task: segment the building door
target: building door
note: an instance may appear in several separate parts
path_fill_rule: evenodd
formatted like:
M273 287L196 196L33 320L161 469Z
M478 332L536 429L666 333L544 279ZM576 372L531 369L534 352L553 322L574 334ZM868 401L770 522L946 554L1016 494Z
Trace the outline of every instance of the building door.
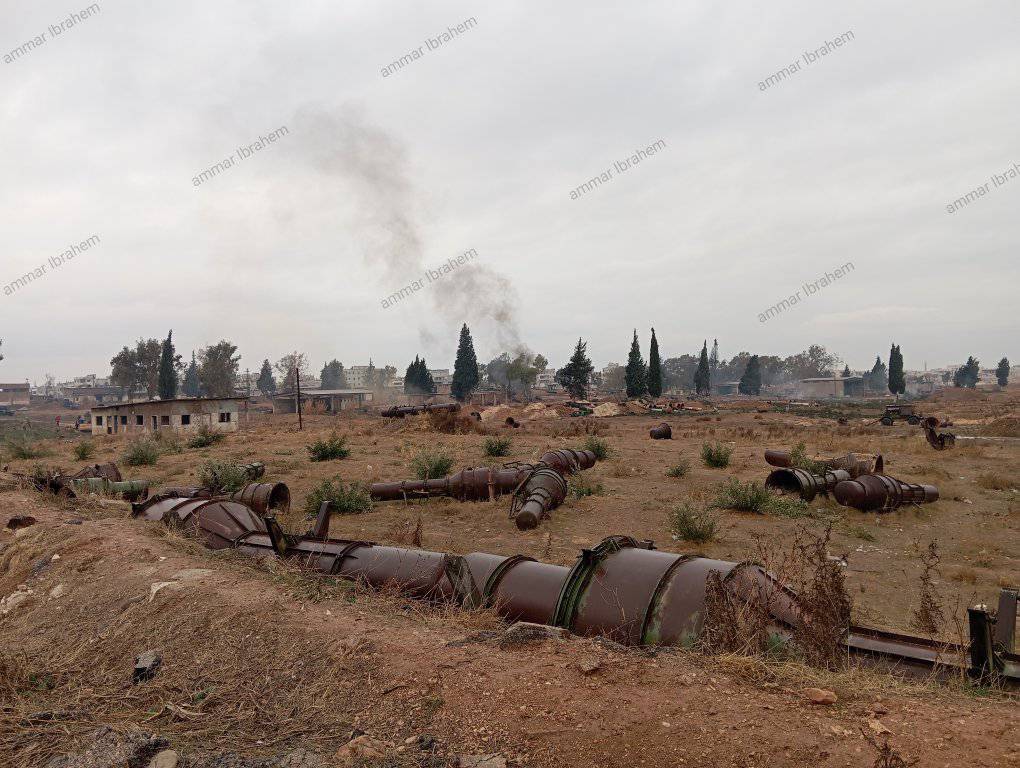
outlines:
M158 419L156 415L151 415L151 428L153 432L158 431Z

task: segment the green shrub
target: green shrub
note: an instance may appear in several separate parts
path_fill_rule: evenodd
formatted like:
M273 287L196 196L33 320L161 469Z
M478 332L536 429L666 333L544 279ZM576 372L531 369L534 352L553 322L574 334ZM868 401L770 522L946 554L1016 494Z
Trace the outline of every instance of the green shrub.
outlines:
M697 543L706 543L715 539L719 524L718 516L709 511L697 508L688 502L683 502L674 507L668 514L667 522L674 539Z
M484 449L484 455L492 457L501 457L509 455L512 444L512 439L508 437L487 437L483 443Z
M800 442L790 451L791 466L805 470L814 474L823 474L828 468L824 462L815 461L807 456L806 446L804 442Z
M80 461L86 461L92 459L95 453L95 448L94 444L86 440L83 440L76 443L73 449L73 454L76 459Z
M341 436L334 433L329 437L325 439L320 439L305 447L310 453L311 461L316 462L343 459L350 455L350 449L346 447L346 436Z
M186 447L194 449L206 448L218 443L225 438L225 433L213 430L207 425L203 424L188 442Z
M729 464L733 449L717 442L714 447L706 443L702 444L701 457L706 466L716 468L726 468Z
M418 451L411 461L411 467L418 479L423 480L439 478L448 475L454 464L454 459L439 448L423 448Z
M687 475L691 467L691 462L686 459L682 459L676 464L672 466L666 471L666 476L674 478L682 478Z
M589 496L599 496L604 495L604 488L602 484L593 480L587 473L583 472L571 476L568 481L568 493L576 498L581 498Z
M181 454L184 450L180 439L176 434L166 431L157 431L151 437L157 445L161 453L169 455L174 454Z
M161 452L159 443L152 439L143 437L134 440L127 445L122 459L125 464L129 466L156 465Z
M358 483L345 483L339 477L335 480L324 480L312 490L305 500L304 511L309 518L317 515L322 502L331 501L333 513L345 515L365 512L371 509L371 498L368 490L362 485Z
M11 438L7 440L6 449L8 454L11 459L34 459L43 457L48 455L49 451L44 448L33 443L24 438Z
M582 449L591 451L599 461L604 461L610 456L611 452L608 442L604 439L593 435L589 435L582 445Z
M803 502L777 496L764 487L754 482L743 483L732 477L730 480L719 486L713 506L728 509L759 514L773 514L790 517L799 517L807 514L807 507Z
M224 461L210 460L205 462L199 471L199 482L200 486L211 490L215 493L232 493L241 489L251 481L248 475L238 464Z

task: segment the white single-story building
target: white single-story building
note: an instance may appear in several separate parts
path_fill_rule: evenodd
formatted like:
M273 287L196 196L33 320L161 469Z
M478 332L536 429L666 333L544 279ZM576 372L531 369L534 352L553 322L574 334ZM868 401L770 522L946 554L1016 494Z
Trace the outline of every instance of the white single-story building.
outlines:
M176 432L196 431L205 426L208 430L225 432L238 430L241 405L246 398L231 397L227 398L182 398L121 403L93 407L90 412L92 421L91 430L93 435L129 433L130 434L149 433L165 430Z

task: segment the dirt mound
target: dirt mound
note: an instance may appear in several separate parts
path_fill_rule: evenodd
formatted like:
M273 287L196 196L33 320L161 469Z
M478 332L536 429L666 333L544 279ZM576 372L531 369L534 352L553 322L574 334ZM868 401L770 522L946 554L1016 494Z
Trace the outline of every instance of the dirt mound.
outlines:
M991 436L1012 437L1020 437L1020 417L1008 416L994 420L981 430L982 434Z
M599 417L609 417L622 415L625 411L619 404L611 402L606 402L595 407L592 415Z

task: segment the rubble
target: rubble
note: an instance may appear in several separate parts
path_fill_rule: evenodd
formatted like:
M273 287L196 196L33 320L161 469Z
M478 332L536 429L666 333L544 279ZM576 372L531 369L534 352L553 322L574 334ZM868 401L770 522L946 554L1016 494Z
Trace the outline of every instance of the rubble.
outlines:
M156 651L150 650L144 652L135 658L132 674L132 682L137 684L151 679L155 676L162 664L162 656Z
M921 425L928 443L936 450L940 451L955 445L956 439L955 434L948 432L942 433L938 433L939 421L936 417L927 417L922 420Z
M388 409L381 411L380 415L386 418L404 418L410 415L416 415L421 413L450 412L450 413L459 411L461 407L459 403L446 403L426 404L411 406L394 406Z

